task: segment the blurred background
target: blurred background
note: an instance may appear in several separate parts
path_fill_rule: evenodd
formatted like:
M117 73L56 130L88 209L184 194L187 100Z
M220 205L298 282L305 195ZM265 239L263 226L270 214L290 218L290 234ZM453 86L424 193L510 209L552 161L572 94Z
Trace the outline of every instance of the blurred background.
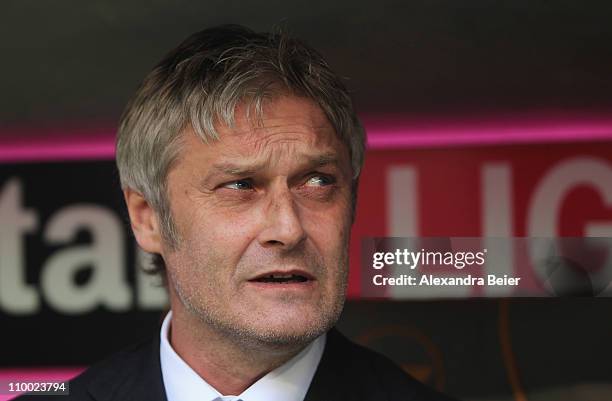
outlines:
M612 237L612 5L603 1L386 1L286 2L182 1L119 2L95 1L4 1L0 15L0 323L0 378L68 377L115 350L156 331L165 308L165 293L135 268L144 257L136 249L127 224L113 160L113 143L117 120L131 94L154 64L172 47L193 32L221 23L239 23L264 32L282 26L320 51L346 81L369 135L369 149L359 192L358 217L353 230L349 300L338 328L350 337L388 355L414 376L434 387L465 400L611 400L612 376L609 369L612 301L594 290L579 297L551 297L539 272L516 261L512 253L487 268L499 273L525 272L537 290L520 297L510 292L484 292L474 289L453 293L398 291L371 300L361 292L360 240L369 237L401 236L534 237ZM583 278L598 272L572 272Z

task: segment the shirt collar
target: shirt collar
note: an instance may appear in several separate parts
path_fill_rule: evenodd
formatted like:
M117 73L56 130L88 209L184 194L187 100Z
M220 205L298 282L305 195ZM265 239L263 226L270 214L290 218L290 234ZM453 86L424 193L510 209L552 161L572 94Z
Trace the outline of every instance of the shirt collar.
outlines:
M270 372L254 383L241 394L233 398L222 395L202 378L175 352L170 343L168 337L172 314L171 310L166 316L163 322L160 333L160 360L163 380L168 401L216 401L223 400L264 401L302 401L307 392L324 350L326 339L325 333L317 338L298 354L284 364Z

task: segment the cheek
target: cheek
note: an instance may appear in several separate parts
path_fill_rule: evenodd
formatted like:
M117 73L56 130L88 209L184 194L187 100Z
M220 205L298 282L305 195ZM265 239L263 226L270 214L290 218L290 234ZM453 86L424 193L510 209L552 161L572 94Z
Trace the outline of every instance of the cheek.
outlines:
M332 277L341 277L344 273L344 269L348 269L347 262L348 248L350 236L350 214L343 212L333 216L328 215L323 217L319 216L312 216L304 221L309 221L307 230L309 239L316 249L316 252L323 258L326 268Z
M201 257L204 254L215 255L219 263L235 265L238 261L254 237L254 225L251 217L248 212L243 214L201 211L192 215L192 220L189 224L189 230L185 237L186 244L193 249L198 249Z
M304 225L312 238L326 248L335 248L344 244L345 246L348 242L351 225L350 209L343 204L321 211L316 209L305 212L302 220Z

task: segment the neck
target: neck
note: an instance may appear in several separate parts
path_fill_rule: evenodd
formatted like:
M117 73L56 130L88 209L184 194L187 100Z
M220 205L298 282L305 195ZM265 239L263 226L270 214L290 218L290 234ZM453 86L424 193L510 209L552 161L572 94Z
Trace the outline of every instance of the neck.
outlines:
M201 377L223 395L239 395L264 375L285 363L303 349L305 345L284 345L280 346L257 343L247 343L216 329L196 318L181 308L177 308L173 313L170 330L168 334L170 343L177 354Z

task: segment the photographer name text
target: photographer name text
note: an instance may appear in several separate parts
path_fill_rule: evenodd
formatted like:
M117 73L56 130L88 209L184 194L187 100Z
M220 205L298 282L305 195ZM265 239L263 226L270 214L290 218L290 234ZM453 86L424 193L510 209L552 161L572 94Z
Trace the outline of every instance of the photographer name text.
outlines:
M392 252L375 252L372 256L372 268L376 271L393 266L396 276L388 277L380 273L372 276L372 283L376 286L518 286L522 278L506 275L482 274L481 268L486 264L487 248L477 251L448 251L444 252L438 251L427 251L423 249L417 252L406 249L397 249ZM417 272L417 267L438 268L450 267L459 270L470 267L479 269L478 274L469 274L459 277L429 274L424 274L410 275ZM407 269L409 274L397 274L399 269Z

